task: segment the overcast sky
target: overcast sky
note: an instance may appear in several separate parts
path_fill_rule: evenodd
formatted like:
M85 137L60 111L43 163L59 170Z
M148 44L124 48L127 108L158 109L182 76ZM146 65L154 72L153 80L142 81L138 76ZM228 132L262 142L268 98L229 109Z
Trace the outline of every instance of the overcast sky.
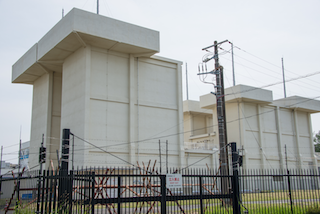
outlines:
M152 29L160 32L160 51L158 55L183 61L183 96L186 100L185 77L185 65L188 64L189 91L189 99L199 100L199 96L214 90L211 85L202 83L197 77L198 65L206 53L200 49L213 44L214 40L222 41L227 39L235 44L234 53L236 84L243 84L259 87L274 85L265 89L272 90L274 99L283 98L283 84L275 84L282 81L281 58L284 57L285 75L287 80L313 73L310 77L298 79L287 83L287 96L296 95L311 98L319 99L320 93L319 83L320 79L320 65L319 61L320 33L320 0L260 1L240 1L236 0L228 1L201 0L197 1L181 0L100 0L100 14L109 17ZM20 127L22 127L21 136L22 142L28 141L30 136L31 111L32 99L32 85L11 84L11 72L12 66L23 54L43 37L62 17L62 8L66 14L74 7L95 13L97 0L0 0L0 70L0 124L1 144L4 148L3 160L11 162L17 162L18 143L20 138ZM226 87L232 86L232 77L230 43L220 46L226 51L220 50L220 63L225 69L225 83ZM320 130L320 115L312 115L314 132ZM211 81L211 76L206 80ZM8 153L15 154L11 157Z

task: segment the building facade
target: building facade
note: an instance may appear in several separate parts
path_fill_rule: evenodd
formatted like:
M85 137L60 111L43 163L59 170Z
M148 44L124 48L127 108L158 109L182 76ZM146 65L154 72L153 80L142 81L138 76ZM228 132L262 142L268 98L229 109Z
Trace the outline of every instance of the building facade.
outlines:
M99 166L123 166L136 165L142 162L154 161L159 158L158 139L162 142L168 140L168 146L170 151L169 160L172 166L184 166L183 136L175 134L183 131L182 93L181 88L181 62L153 55L159 52L159 32L77 9L73 9L64 17L36 44L13 65L12 76L12 83L33 84L33 97L29 164L30 168L38 164L38 151L44 134L44 145L47 149L47 158L46 167L51 166L50 160L57 166L61 147L62 129L69 129L74 136L70 142L69 170L72 167Z
M247 169L284 169L287 164L289 168L301 169L318 168L317 158L314 151L312 126L310 114L320 112L320 102L316 100L295 96L277 100L273 100L272 92L268 90L242 85L238 85L225 90L227 131L227 142L236 142L240 153L243 157L243 167ZM213 94L208 94L200 97L200 102L194 101L184 101L185 142L191 142L202 143L206 140L210 144L202 148L219 148L219 142L217 121L216 98ZM185 107L187 105L188 107L198 105L198 110L194 109L193 111ZM208 126L208 121L213 122Z

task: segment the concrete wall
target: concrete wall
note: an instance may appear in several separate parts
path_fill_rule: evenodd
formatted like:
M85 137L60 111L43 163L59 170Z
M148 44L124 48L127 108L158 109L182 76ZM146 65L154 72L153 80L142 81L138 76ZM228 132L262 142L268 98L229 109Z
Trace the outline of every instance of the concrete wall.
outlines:
M157 136L168 136L161 139L163 150L165 147L165 140L169 141L169 161L173 167L181 164L180 156L181 138L178 134L182 128L182 122L180 114L182 115L181 92L177 83L181 82L181 63L160 58L138 58L128 54L109 51L95 47L87 46L86 48L82 48L66 59L63 68L62 103L62 113L61 128L68 128L77 136L90 142L93 146L79 139L75 138L74 166L127 166L133 163L159 159L159 149ZM69 159L71 167L72 159L72 154ZM102 150L94 147L102 148Z
M57 152L55 151L59 151L60 147L60 138L61 126L60 128L61 120L61 106L62 84L62 73L58 72L53 72L52 75L52 83L51 108L50 135L48 132L47 136L47 140L49 143L49 145L46 145L47 149L47 163L46 165L48 168L49 161L53 161L52 162L55 168L58 166L58 161Z
M86 118L87 115L86 108L88 108L90 95L90 56L91 54L90 47L85 48L80 48L73 54L64 61L63 67L62 80L63 78L62 87L61 116L61 129L70 129L72 133L74 133L81 138L84 139L86 138L86 126L88 126ZM81 166L85 161L85 146L87 147L84 142L76 138L75 138L74 142L76 155L74 162ZM68 159L71 160L72 156Z
M316 159L312 140L313 136L311 124L311 113L320 112L316 101L298 97L292 97L274 101L272 99L272 94L267 90L257 89L247 86L240 85L225 90L227 94L232 94L226 97L226 105L227 137L228 142L237 142L237 147L244 158L244 163L243 167L247 169L286 169L286 160L289 168L298 169L304 169L317 168L318 164ZM202 110L194 110L191 114L188 106L184 107L184 111L185 119L187 120L185 128L194 128L193 123L200 124L195 115L202 115L204 109L212 111L212 121L213 129L217 134L212 137L215 142L219 143L216 108L215 99L212 99L212 93L201 97L198 105L203 108ZM200 151L188 152L189 160ZM185 134L185 141L190 141L190 137ZM202 150L202 157L207 156ZM199 135L198 141L201 139ZM207 150L207 154L211 152Z
M46 125L48 124L47 118L48 112L48 99L47 94L49 94L49 73L41 77L34 82L33 87L33 99L32 106L33 104L32 113L31 133L30 138L30 154L39 154L39 148L41 144L42 140L42 135L47 133ZM31 167L37 165L39 160L37 155L30 155L29 160L29 166Z
M34 84L31 133L30 160L31 167L38 163L38 154L42 136L44 133L44 144L47 148L47 159L46 168L50 166L50 161L57 165L56 151L60 146L62 136L61 129L68 128L76 137L70 141L70 168L73 161L76 166L120 166L134 164L141 161L158 160L160 151L165 148L168 140L169 158L170 166L184 166L185 162L182 133L183 129L181 62L152 55L159 52L159 32L77 9L73 9L64 17L40 40L13 65L12 74L12 82ZM74 149L74 161L71 150ZM159 148L159 138L161 143Z
M47 73L36 80L33 85L33 101L31 130L30 143L30 154L39 154L39 148L41 145L42 139L42 135L44 135L44 145L47 149L47 162L45 166L47 167L51 166L50 160L54 161L53 162L54 166L57 166L57 159L56 150L59 149L60 139L60 126L61 104L61 73L49 71ZM29 167L31 168L35 166L39 163L38 155L29 155Z
M309 168L314 165L311 143L312 137L310 133L311 128L309 123L310 115L306 112L291 110L293 109L282 108L272 105L263 105L250 102L243 102L239 103L227 103L226 108L227 116L228 142L237 142L238 149L244 148L243 152L244 156L244 168L271 169L280 169L285 167L285 145L287 149L288 168ZM297 121L294 119L297 114Z
M269 105L263 106L250 103L244 103L244 121L243 125L245 129L244 137L245 141L244 145L247 168L261 168L276 169L285 167L285 146L287 151L288 168L309 168L315 165L313 149L311 142L313 137L310 134L311 127L309 121L311 116L306 112L283 108L276 109L279 107Z

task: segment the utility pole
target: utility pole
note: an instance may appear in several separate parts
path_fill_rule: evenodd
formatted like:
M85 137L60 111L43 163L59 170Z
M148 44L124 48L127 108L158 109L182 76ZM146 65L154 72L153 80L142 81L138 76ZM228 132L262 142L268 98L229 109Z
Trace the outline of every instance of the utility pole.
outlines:
M21 127L20 130L20 138L19 145L18 164L18 173L17 188L17 192L16 190L17 197L16 206L19 206L20 196L20 175L21 159Z
M224 176L229 175L228 155L227 144L227 139L226 122L224 90L223 71L223 67L219 63L218 49L218 45L229 41L227 40L218 43L215 40L214 44L201 50L206 50L214 46L214 55L212 58L203 60L205 63L214 58L215 60L215 68L213 71L205 73L199 73L199 75L206 74L216 74L216 93L210 92L217 96L216 97L217 116L218 120L219 140L220 158L221 166L220 170L220 174ZM221 188L222 194L229 193L229 189L230 185L227 177L223 177L221 180Z
M62 157L61 164L61 168L63 174L64 172L66 176L68 174L69 166L69 151L70 143L69 145L70 137L70 129L63 129L62 149L62 154L61 159Z
M159 152L160 166L160 175L162 172L162 168L161 155L161 143L159 139Z

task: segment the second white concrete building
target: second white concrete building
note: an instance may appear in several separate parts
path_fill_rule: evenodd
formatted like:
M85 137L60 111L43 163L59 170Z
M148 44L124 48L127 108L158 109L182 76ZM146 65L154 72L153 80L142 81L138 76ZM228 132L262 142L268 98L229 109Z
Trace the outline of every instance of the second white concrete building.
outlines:
M295 96L277 100L273 100L272 91L252 87L243 85L238 85L225 90L227 131L227 136L228 142L236 142L239 149L240 153L244 158L244 168L249 169L281 169L285 168L287 163L289 168L306 169L314 169L318 167L317 159L315 155L313 141L313 135L311 123L311 114L320 112L320 102L316 100ZM200 151L207 154L214 153L219 147L218 129L217 122L216 97L212 94L208 94L200 97L200 102L196 101L184 101L184 123L186 152L199 155ZM216 157L213 156L214 162L217 162ZM211 163L208 159L205 161Z

